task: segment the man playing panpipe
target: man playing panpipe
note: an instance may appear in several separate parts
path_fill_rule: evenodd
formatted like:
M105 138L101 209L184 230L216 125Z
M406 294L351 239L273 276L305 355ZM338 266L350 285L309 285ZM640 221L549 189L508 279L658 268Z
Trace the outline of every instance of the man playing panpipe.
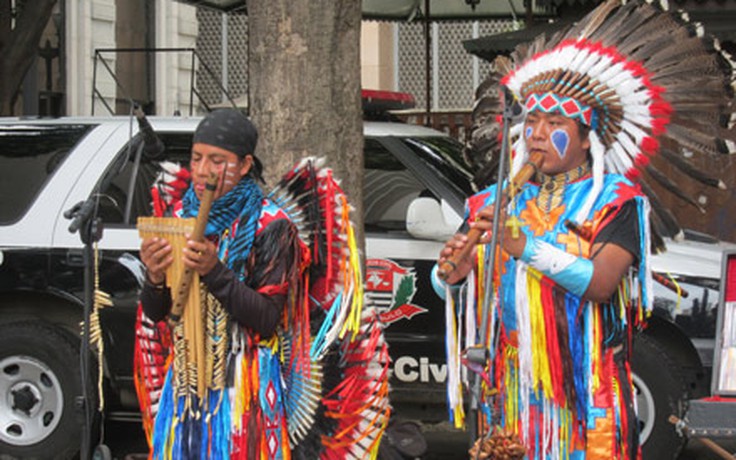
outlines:
M152 455L156 458L229 458L230 452L241 452L243 458L278 458L288 447L282 403L279 393L279 358L273 351L273 338L282 317L290 291L301 268L303 249L295 227L284 212L264 196L257 181L261 178L261 162L254 156L257 140L257 130L246 117L236 110L224 109L209 113L198 126L194 134L190 161L191 183L181 200L173 203L173 215L177 217L197 217L208 177L214 172L218 178L202 241L186 240L181 256L184 266L197 273L201 282L200 305L187 305L203 323L204 344L199 344L177 332L193 316L185 311L172 333L174 356L168 369L154 425ZM147 270L145 284L140 297L144 314L154 322L166 319L172 306L172 287L165 286L166 271L176 257L169 239L154 236L143 240L140 253ZM191 353L196 346L203 346L206 364L195 370L188 369L177 354ZM206 392L198 391L192 379L205 379ZM260 457L265 448L269 455Z
M646 183L637 180L641 170L658 175L648 158L658 152L685 163L680 149L687 147L690 153L727 153L723 139L733 109L732 70L702 34L652 3L608 0L576 24L549 38L541 37L532 45L518 47L510 59L498 58L487 81L478 90L474 147L497 144L500 85L527 110L521 121L510 120L513 149L510 178L520 174L528 158L542 157L530 181L496 199L495 183L469 199L466 208L470 232L454 236L441 251L433 280L437 292L447 299L448 398L451 417L458 427L464 426L463 385L480 376L478 441L471 451L471 458L588 459L633 459L641 456L630 366L633 331L642 323L651 304L650 242L662 242L650 234L650 200L644 194ZM672 236L677 229L664 213L651 214L661 233ZM498 228L499 251L491 264L492 229ZM484 352L473 361L465 351L476 346ZM502 206L498 227L493 225L495 206ZM472 372L464 379L461 366L463 361Z
M152 189L154 217L139 218L138 227L142 237L141 258L147 269L136 327L135 376L143 423L153 458L205 459L374 458L392 411L388 399L389 356L376 306L363 304L363 282L349 202L330 170L314 157L302 158L265 197L256 181L261 177L261 164L254 154L258 134L248 119L235 110L219 110L208 114L195 130L189 172L162 165L164 172ZM189 273L194 273L189 290L185 289Z

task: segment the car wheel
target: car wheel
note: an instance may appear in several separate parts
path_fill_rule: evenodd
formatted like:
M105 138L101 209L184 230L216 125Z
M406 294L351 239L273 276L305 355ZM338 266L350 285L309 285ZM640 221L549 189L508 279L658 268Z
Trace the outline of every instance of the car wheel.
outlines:
M47 458L51 452L55 459L72 459L79 450L84 422L82 413L75 409L75 398L82 393L79 353L80 341L75 339L67 332L39 322L24 322L0 325L0 451L13 457L22 458ZM91 378L88 382L88 388L94 391Z
M684 383L673 361L659 343L645 334L639 334L635 337L632 364L632 375L636 398L643 458L648 459L675 459L685 441L678 435L673 425L667 421L670 415L682 416L682 410L686 400Z

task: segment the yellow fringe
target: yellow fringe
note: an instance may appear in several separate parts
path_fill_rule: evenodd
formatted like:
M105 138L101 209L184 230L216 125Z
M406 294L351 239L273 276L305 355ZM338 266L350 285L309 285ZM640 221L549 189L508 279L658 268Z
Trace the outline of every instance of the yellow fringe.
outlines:
M533 386L536 391L542 390L545 399L551 400L554 393L551 378L551 374L549 364L547 357L547 336L545 324L544 309L541 300L541 283L535 276L528 276L527 279L529 306L529 310L531 326L532 350L533 374Z
M506 429L518 434L519 416L519 387L518 374L511 369L518 369L518 349L511 347L507 347L505 351L504 362L505 369L504 372L504 382L506 399L505 401Z
M590 354L592 375L592 389L593 395L601 385L601 345L600 314L600 308L592 308L592 324L590 325L593 335Z
M340 196L342 207L342 219L341 221L347 235L347 242L349 253L349 259L345 267L341 262L341 270L344 270L345 276L345 281L344 292L350 292L351 288L353 291L350 301L350 310L345 322L340 330L339 337L342 339L349 330L352 334L351 340L355 338L359 332L360 328L363 306L363 285L361 281L362 276L361 271L361 264L353 227L349 219L349 214L350 208L346 197Z

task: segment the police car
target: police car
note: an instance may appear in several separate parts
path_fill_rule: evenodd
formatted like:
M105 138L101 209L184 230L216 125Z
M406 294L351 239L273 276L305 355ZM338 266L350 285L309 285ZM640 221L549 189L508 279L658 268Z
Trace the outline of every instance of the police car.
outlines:
M139 240L135 226L137 216L150 214L150 185L163 160L187 163L197 118L150 118L150 122L165 147L163 155L147 155L145 143L136 123L127 117L107 118L64 118L49 120L0 119L0 452L19 458L38 457L71 458L79 448L82 429L95 424L80 415L81 394L92 395L88 404L95 405L102 395L106 419L139 421L132 374L134 326L137 297L143 281L143 266L138 257ZM367 254L365 279L367 295L381 307L392 359L392 402L399 416L430 422L445 420L444 305L430 287L429 272L444 242L460 224L464 199L474 190L457 141L440 132L419 126L387 122L364 122L365 160L364 216ZM690 295L684 299L663 288L657 292L655 316L647 330L637 338L634 364L645 447L659 453L677 448L677 436L666 420L670 414L681 414L687 400L706 387L707 369L711 362L717 303L721 246L713 241L670 244L671 253L654 261L655 270L672 275ZM85 303L85 259L80 235L69 231L71 221L64 212L92 197L104 228L98 245L100 289L110 294L114 306L101 311L104 387L100 395L93 377L98 364L94 358L84 379L80 370L80 329Z

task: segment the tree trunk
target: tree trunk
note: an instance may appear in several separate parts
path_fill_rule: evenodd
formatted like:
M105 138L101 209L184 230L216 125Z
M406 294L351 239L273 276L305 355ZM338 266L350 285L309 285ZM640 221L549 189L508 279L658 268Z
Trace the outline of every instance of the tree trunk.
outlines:
M2 50L10 34L11 30L11 0L0 0L0 50Z
M0 19L0 27L5 26L6 30L0 31L0 37L4 37L0 48L0 115L12 115L12 102L30 66L37 57L40 39L52 13L56 0L34 0L23 3L13 29L8 32L10 23ZM7 9L5 2L0 11L4 13Z
M355 209L352 216L361 249L363 248L362 225L363 146L360 90L360 38L361 2L354 0L248 0L249 51L249 88L250 114L260 134L256 155L263 161L267 180L271 185L301 158L307 156L325 157Z

